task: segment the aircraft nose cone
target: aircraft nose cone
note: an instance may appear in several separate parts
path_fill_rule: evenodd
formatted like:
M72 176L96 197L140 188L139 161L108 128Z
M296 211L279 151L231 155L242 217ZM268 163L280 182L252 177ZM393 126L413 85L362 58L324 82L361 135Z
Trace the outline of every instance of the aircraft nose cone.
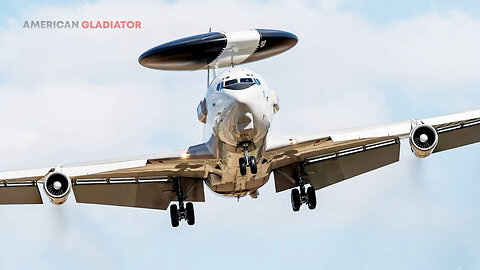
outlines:
M251 112L252 107L251 109L252 103L251 98L249 95L245 95L242 91L226 91L223 93L227 96L224 98L230 101L232 105L232 108L237 112Z
M254 118L251 112L243 112L242 113L238 113L235 118L236 127L237 131L244 131L253 130L254 128Z
M242 100L236 99L236 106L235 106L237 111L240 112L251 112L251 105L246 102L242 102Z

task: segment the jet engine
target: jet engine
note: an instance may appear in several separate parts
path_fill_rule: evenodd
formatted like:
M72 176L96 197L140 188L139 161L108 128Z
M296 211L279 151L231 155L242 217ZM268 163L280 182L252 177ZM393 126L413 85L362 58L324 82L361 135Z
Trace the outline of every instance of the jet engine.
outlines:
M66 175L60 172L52 172L45 177L44 184L44 189L47 195L53 204L59 205L64 203L66 201L67 197L71 190L72 182L70 178Z
M422 124L417 126L412 129L409 136L409 140L412 152L419 158L424 158L430 155L438 144L438 135L436 130L431 125Z

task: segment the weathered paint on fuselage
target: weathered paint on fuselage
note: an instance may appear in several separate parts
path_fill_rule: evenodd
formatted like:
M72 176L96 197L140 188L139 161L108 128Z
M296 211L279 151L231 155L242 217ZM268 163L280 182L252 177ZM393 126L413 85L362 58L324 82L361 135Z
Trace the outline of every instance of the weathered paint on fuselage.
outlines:
M229 196L243 196L256 190L267 182L270 173L267 167L262 165L262 158L266 145L266 137L271 125L274 112L274 106L277 102L276 94L269 88L267 84L259 75L252 71L244 68L230 68L219 74L210 84L205 99L207 107L207 118L204 131L204 138L209 149L219 159L219 165L215 173L211 173L207 182L208 186L215 192ZM249 170L245 176L241 175L239 169L239 160L243 155L243 149L237 145L246 141L251 141L249 148L249 155L257 157L258 171L256 175L252 175ZM259 80L261 85L255 84L245 89L239 90L222 89L217 90L218 83L236 78L254 78Z

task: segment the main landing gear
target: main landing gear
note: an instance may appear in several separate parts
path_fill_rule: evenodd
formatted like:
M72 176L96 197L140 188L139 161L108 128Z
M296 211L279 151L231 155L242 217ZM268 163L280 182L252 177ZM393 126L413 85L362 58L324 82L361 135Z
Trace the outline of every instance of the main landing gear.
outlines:
M241 175L244 176L247 174L247 167L250 167L250 170L252 174L256 174L257 172L257 161L255 156L249 156L248 151L249 142L245 143L243 143L239 145L243 148L244 156L244 157L239 158L239 166Z
M195 219L193 203L188 202L184 205L184 199L187 199L182 190L181 183L179 179L175 178L173 181L173 187L178 199L178 208L176 204L171 204L170 209L171 223L173 227L178 227L181 220L184 219L186 220L188 225L194 225Z
M315 190L313 186L309 186L306 190L305 187L304 181L303 179L299 173L297 171L296 175L295 180L299 188L295 188L291 190L291 203L293 211L298 212L302 204L307 204L309 209L312 210L316 208L317 201L316 198ZM300 171L303 171L302 167Z

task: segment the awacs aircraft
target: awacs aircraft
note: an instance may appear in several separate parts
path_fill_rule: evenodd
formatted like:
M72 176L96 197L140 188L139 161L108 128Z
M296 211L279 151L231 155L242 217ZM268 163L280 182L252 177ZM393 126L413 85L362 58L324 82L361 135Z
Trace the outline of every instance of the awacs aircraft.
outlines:
M184 218L190 226L195 222L193 202L204 202L204 186L219 194L239 198L248 195L254 198L258 196L258 189L264 185L273 173L276 191L280 192L291 189L291 204L294 211L298 211L303 203L313 210L317 205L314 191L398 161L401 141L406 140L417 157L424 158L434 153L480 141L480 110L429 118L417 119L360 129L333 131L310 135L299 135L284 137L271 137L269 132L273 117L279 109L277 96L264 79L254 72L238 65L266 58L283 52L293 47L297 42L297 36L284 31L260 29L240 32L212 32L177 40L152 48L141 55L138 62L145 67L164 70L193 70L206 69L208 74L213 73L212 80L208 77L208 87L206 95L197 108L198 120L204 123L204 143L170 152L117 160L0 173L0 204L37 204L42 202L38 187L41 182L46 194L55 205L64 203L72 188L77 202L85 203L136 207L166 210L170 206L171 223L175 228Z

